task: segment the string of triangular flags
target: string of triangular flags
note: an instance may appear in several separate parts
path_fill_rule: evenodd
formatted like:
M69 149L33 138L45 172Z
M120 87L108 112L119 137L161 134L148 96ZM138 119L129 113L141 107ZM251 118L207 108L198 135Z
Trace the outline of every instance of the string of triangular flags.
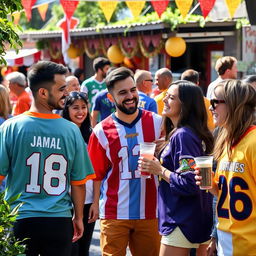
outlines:
M101 1L97 1L101 9L104 14L107 21L109 22L115 10L117 5L120 0L108 1L103 1L99 0ZM138 17L140 14L144 6L146 1L141 1L139 0L135 1L131 1L127 0L129 1L125 1L133 16L134 17ZM160 18L167 8L170 0L150 0L154 10L155 10ZM182 16L185 18L191 8L193 0L175 0L178 9L179 9ZM206 18L212 9L214 5L216 0L198 0L204 18ZM37 0L21 0L28 22L31 18L31 11ZM231 18L234 16L235 12L240 4L242 0L225 0ZM46 0L46 3L41 4L36 6L42 19L45 20L46 13L48 9L48 4ZM15 24L18 24L20 17L20 12L15 12L13 15ZM60 4L72 5L72 2L80 2L73 0L63 0ZM81 1L87 1L83 0Z

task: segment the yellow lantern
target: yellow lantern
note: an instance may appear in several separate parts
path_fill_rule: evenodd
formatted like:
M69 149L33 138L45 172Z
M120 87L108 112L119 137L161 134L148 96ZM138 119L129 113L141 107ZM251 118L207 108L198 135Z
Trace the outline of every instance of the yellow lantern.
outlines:
M112 63L117 64L122 63L124 59L124 55L122 53L120 49L117 45L112 45L112 46L108 48L107 53L108 58Z
M76 58L77 56L78 58L78 49L76 48L75 47L72 43L67 51L68 57L72 59Z
M180 37L170 37L165 43L165 49L169 56L170 55L172 57L179 57L184 54L184 53L186 50L186 43L184 39Z

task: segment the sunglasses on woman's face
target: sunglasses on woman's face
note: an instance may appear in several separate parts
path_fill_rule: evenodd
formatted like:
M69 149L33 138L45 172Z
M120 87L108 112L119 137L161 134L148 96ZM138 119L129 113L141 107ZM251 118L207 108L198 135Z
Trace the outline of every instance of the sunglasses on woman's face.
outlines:
M223 100L211 99L210 102L212 109L215 110L218 104L223 103L225 103L225 101Z

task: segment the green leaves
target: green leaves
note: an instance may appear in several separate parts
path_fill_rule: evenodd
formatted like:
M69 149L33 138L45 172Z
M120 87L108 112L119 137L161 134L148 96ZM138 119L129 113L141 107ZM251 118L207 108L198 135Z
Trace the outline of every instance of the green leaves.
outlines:
M14 201L18 199L20 195L18 195L12 198L7 202L4 198L4 192L1 192L0 195L0 256L12 256L17 255L21 256L22 252L23 254L25 250L25 245L22 244L23 241L18 241L14 236L12 230L13 224L16 220L19 208L23 205L21 204L20 204L15 207L11 210L10 204L9 203Z
M14 25L12 16L11 15L13 12L18 11L22 9L21 1L19 0L11 0L13 1L5 0L0 0L0 64L5 64L6 66L6 62L4 59L5 52L7 48L11 48L17 50L22 47L22 43L17 33L17 30L21 30L21 27L17 26Z

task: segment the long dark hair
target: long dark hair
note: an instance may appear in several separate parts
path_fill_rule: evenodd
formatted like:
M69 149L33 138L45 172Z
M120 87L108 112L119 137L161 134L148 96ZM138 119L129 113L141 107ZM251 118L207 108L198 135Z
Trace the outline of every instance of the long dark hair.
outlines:
M64 118L70 121L72 121L70 118L69 111L69 107L77 100L83 100L86 104L88 112L86 117L82 124L81 125L80 130L85 142L88 143L90 135L91 135L92 131L90 116L88 105L88 99L86 94L82 92L79 92L73 91L67 96L65 100L65 104L62 115L63 117Z
M187 127L191 129L202 141L204 145L204 150L206 154L212 153L213 147L213 137L210 131L207 126L207 114L204 102L204 99L202 91L200 87L188 81L182 80L178 80L170 85L178 85L179 98L181 102L181 109L180 118L178 122L177 127L175 128L170 118L166 117L164 119L164 128L166 135L165 139L166 145L170 138L176 130L178 128Z

